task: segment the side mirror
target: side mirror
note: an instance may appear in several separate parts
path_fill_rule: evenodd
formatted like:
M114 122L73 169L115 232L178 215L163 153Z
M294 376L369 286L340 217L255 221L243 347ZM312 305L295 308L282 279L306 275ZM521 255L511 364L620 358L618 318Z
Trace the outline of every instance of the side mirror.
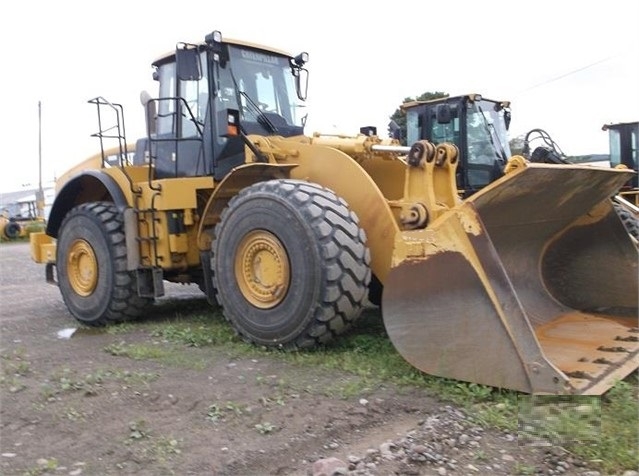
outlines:
M156 101L153 100L150 95L146 90L142 90L140 94L140 99L141 103L145 110L145 119L147 127L148 134L151 135L155 134L156 130L157 106Z
M307 70L303 68L298 68L295 77L296 85L296 89L297 95L299 99L304 101L307 97L308 85L308 79L309 75Z
M197 46L183 43L176 48L176 55L177 75L179 80L186 81L194 81L202 79L202 68L201 68L199 52Z

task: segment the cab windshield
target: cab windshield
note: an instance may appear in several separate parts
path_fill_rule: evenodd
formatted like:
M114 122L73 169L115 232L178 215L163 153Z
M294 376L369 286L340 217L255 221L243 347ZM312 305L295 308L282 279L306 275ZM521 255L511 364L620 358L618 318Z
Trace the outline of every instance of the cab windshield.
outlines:
M505 161L511 156L503 109L497 104L490 101L481 100L470 103L466 118L467 122L468 152L468 164L492 164L498 159Z
M303 127L306 118L302 101L298 99L293 72L288 57L249 48L229 45L229 61L219 67L219 86L217 92L218 110L230 108L240 110L242 123L258 123L270 133L278 132L279 128Z

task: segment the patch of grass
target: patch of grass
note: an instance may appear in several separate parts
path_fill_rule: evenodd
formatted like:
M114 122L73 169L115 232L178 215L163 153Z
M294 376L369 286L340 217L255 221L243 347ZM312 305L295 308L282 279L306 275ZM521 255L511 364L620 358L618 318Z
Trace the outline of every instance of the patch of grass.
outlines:
M520 417L520 435L525 439L542 439L563 447L575 455L587 461L598 463L600 469L606 474L616 474L639 467L639 411L638 387L636 376L619 382L603 396L545 396L541 397L523 396Z
M268 354L293 364L328 370L345 371L361 378L355 381L348 381L348 394L364 393L381 382L389 382L401 386L409 386L426 389L434 395L451 402L471 407L481 402L506 402L509 408L515 408L511 416L516 417L516 392L502 391L487 386L426 375L405 361L395 349L386 333L378 313L367 312L351 331L341 336L329 345L311 351L286 352L270 349L265 350Z
M322 392L326 395L346 399L366 395L370 393L381 384L367 377L362 377L354 376L350 378L336 380L330 385L323 388Z
M5 386L9 393L17 393L27 388L27 387L24 383L14 376L6 376L2 375L4 376L0 376L0 385Z
M535 474L535 468L532 466L527 465L516 462L513 470L515 475L531 475Z
M136 327L136 324L129 322L122 322L106 327L106 332L110 335L117 335L129 333L133 331Z
M111 344L104 348L105 352L115 356L122 356L137 360L155 360L170 365L199 370L206 368L208 361L204 358L199 360L191 354L185 356L182 346L198 348L209 346L216 346L225 348L234 357L253 355L263 353L260 348L246 343L239 338L227 322L214 316L202 314L183 316L177 314L164 320L135 323L136 329L143 328L148 329L153 342L144 342L128 343L124 340ZM113 334L125 334L131 330L130 323L114 327L125 326L113 332ZM189 308L183 302L179 310L183 311ZM162 308L164 312L173 305L169 303ZM201 305L196 304L194 309L200 309Z
M230 416L239 417L246 414L250 414L252 410L248 405L238 403L230 401L225 402L227 403L213 403L208 406L206 417L209 420L213 422L224 421Z
M516 431L517 427L517 394L503 394L495 396L489 401L472 404L470 405L466 404L460 405L469 411L468 412L473 421L485 427L495 427L510 431Z
M170 349L160 346L151 344L143 343L129 344L124 341L119 341L121 342L111 344L102 349L106 352L114 356L124 356L136 360L142 360L153 359L160 360L168 354L170 353Z
M179 446L181 442L177 439L163 436L153 440L150 450L151 454L159 461L162 463L169 461L174 455L179 455L182 451Z
M297 365L317 367L327 370L345 371L363 378L363 385L368 386L368 379L376 381L391 381L395 383L420 385L423 381L423 374L407 363L396 351L382 328L373 320L369 326L362 322L350 332L341 336L326 346L307 351L289 352L280 351L276 349L265 349L266 352L280 359Z
M199 359L191 355L185 355L182 349L172 346L160 345L156 343L128 343L122 341L109 345L103 348L104 351L114 356L120 356L130 358L134 360L153 360L173 366L196 370L203 370L208 364L207 359L203 357Z
M636 374L629 379L619 382L602 398L601 411L601 436L597 444L592 447L577 445L573 448L574 452L584 457L603 460L602 469L607 475L625 470L636 470L639 466L639 434L637 430L639 426L639 387Z
M78 375L78 372L68 368L64 368L52 376L47 383L43 384L42 393L43 397L48 400L61 393L80 391L87 395L94 395L100 392L104 384L108 381L113 381L124 382L128 384L145 383L155 380L158 376L157 374L144 372L132 372L127 370L111 369L97 369L90 374Z
M178 316L160 323L152 325L151 336L170 342L178 343L193 347L201 347L205 346L230 344L234 345L242 343L228 322L215 316L198 314L187 317Z
M212 345L216 343L216 337L210 332L210 328L203 326L198 326L196 329L189 326L180 326L172 324L159 327L150 334L154 337L159 337L167 341L179 342L192 347L200 347L208 345Z
M14 363L8 365L5 370L17 376L27 376L31 371L31 362L27 361L22 361Z
M286 397L283 395L276 395L271 397L260 397L259 401L263 406L268 408L275 406L286 406Z
M172 437L168 437L161 435L156 435L150 430L146 421L141 419L129 422L128 427L128 435L124 442L126 446L130 447L130 451L138 458L142 460L152 460L158 462L162 466L173 459L173 457L182 453L180 446L181 440ZM173 470L167 467L163 468L170 474L174 474Z
M474 452L473 457L476 461L484 462L485 461L489 460L489 457L484 450L479 449Z
M6 376L12 375L15 376L26 376L31 373L31 363L26 356L26 350L23 348L18 348L9 353L0 354L0 362L2 370L2 374Z
M207 419L213 422L217 422L223 420L224 413L223 408L219 406L220 405L214 403L214 404L209 405L206 416Z
M591 446L596 443L600 435L601 410L600 401L597 397L587 396L543 395L521 395L520 400L519 425L519 433L520 441L527 442L541 439L563 447L567 447L576 444Z

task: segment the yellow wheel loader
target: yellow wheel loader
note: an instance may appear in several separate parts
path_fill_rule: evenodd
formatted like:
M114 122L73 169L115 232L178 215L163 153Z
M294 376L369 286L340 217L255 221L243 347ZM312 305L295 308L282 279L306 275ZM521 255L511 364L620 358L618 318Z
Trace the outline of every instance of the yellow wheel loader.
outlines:
M45 219L38 217L31 211L36 209L31 207L30 203L29 215L25 216L20 215L10 216L7 210L0 213L0 240L7 240L9 241L24 238L35 231L43 230L45 225Z
M625 123L607 124L602 127L603 131L608 131L609 139L609 166L615 168L634 170L634 175L611 199L618 215L635 244L639 247L639 189L637 185L638 174L637 152L639 148L639 122ZM522 155L527 159L538 162L565 164L570 162L569 158L564 154L556 143L547 132L541 129L533 129L524 136ZM539 142L544 145L537 146L531 151L533 142ZM593 162L583 162L593 166Z
M344 332L358 317L369 293L379 291L388 336L405 360L426 373L531 393L600 394L639 366L637 335L637 252L614 217L608 198L632 176L628 171L522 163L472 196L461 199L455 183L460 151L454 144L415 140L409 148L392 139L382 139L368 126L354 136L304 134L304 102L308 85L307 54L294 55L247 42L225 39L215 30L199 44L182 43L153 63L159 96L141 95L147 119L147 136L129 144L125 138L123 108L100 97L90 100L98 112L100 151L60 178L45 233L31 236L33 260L45 264L46 281L57 284L70 313L83 324L104 325L140 315L164 290L164 282L196 283L242 337L255 344L300 350L325 343Z
M510 102L485 98L478 94L468 94L425 101L410 101L399 106L406 115L406 130L402 131L394 121L389 124L389 132L398 138L404 136L412 143L418 140L428 140L435 143L450 142L459 148L459 164L456 175L457 186L462 197L468 197L503 175L511 155L507 132L511 121ZM639 245L639 202L637 149L639 150L639 122L606 124L601 128L609 133L610 167L634 170L633 177L619 189L612 199L615 209L635 244ZM550 135L542 129L533 129L525 133L521 155L526 161L555 164L567 164L571 162ZM518 162L512 161L509 168Z

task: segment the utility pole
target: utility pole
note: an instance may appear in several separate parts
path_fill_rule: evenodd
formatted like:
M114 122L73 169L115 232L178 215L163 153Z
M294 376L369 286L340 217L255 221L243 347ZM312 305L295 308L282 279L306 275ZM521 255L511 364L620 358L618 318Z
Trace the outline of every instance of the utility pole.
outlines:
M41 101L38 101L38 145L39 177L39 185L38 190L36 193L36 202L37 212L38 218L44 219L44 193L42 185L42 142L41 119Z

